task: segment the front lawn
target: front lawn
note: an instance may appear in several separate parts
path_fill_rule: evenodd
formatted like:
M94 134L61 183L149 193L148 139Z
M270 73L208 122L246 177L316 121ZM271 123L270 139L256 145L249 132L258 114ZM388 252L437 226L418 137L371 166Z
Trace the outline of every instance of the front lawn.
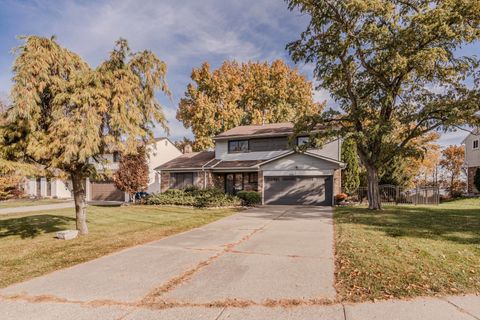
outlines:
M335 209L336 253L336 286L340 298L345 301L357 301L425 295L439 295L469 293L480 293L480 198L454 201L435 206L386 206L382 212L372 212L363 207L340 207Z
M155 240L176 233L200 226L234 213L239 210L231 209L210 209L206 210L198 209L144 206L100 207L88 206L88 224L90 231L90 235L67 241L58 240L54 238L56 231L75 228L74 209L67 209L19 214L0 215L0 287L4 287L16 282L24 281L30 278L96 258L121 249Z
M65 203L73 200L51 199L14 199L16 200L12 200L0 201L0 209L7 208L13 208L25 206L33 206L50 204Z

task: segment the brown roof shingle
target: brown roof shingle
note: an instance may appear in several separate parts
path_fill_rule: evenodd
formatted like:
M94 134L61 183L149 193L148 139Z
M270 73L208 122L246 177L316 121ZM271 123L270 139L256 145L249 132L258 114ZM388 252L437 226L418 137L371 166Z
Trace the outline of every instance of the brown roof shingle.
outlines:
M283 123L278 123L259 125L255 125L239 126L226 131L216 136L215 139L229 138L239 136L262 135L287 135L293 132L293 124L289 122L285 122Z
M228 168L246 168L254 166L265 161L266 160L246 160L242 161L222 161L216 165L215 165L213 169Z
M218 159L214 159L216 153L209 151L202 152L190 153L184 154L170 161L163 164L156 168L156 170L176 170L191 169L196 170L204 168L205 169L239 168L246 168L254 166L266 160L257 160L235 161L223 161Z
M182 155L163 164L156 168L156 169L160 170L173 169L201 168L207 164L210 166L219 161L214 161L215 152L211 151L205 151L203 152L199 152L187 153Z

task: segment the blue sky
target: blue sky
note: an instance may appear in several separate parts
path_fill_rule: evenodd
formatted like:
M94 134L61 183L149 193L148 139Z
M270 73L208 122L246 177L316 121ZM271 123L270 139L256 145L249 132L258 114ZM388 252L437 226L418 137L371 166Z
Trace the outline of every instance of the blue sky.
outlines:
M215 69L226 59L235 59L239 61L283 59L293 65L285 49L287 43L298 38L308 22L308 17L287 10L286 2L279 0L158 0L75 1L71 0L57 1L20 1L0 0L0 97L6 97L11 85L11 68L14 58L10 50L21 43L16 36L33 34L45 36L55 35L60 44L79 54L94 67L107 57L115 41L121 37L126 38L133 50L149 49L156 53L168 66L167 80L173 93L173 99L169 100L159 95L159 100L163 103L171 130L171 138L176 139L192 135L175 118L177 104L190 80L191 70L207 60ZM442 135L441 144L451 144L460 143L466 133L458 132ZM307 65L299 65L300 71L312 79L312 67ZM316 91L315 99L319 101L328 100L328 93ZM157 130L157 136L165 135L163 131Z

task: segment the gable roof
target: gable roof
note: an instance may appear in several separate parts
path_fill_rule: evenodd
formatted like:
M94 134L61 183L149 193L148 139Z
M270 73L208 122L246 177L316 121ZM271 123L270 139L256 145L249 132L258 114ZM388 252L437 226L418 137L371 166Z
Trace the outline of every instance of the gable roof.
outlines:
M239 126L226 131L213 138L216 139L221 139L237 137L250 136L252 135L257 136L287 135L294 133L293 132L293 123L287 122L277 123L258 125L253 125Z
M214 170L239 169L247 169L258 170L259 167L263 165L297 153L292 150L267 160L266 159L260 160L242 160L230 161L215 159L215 152L209 151L190 153L184 154L166 163L159 166L155 170L175 171L176 170L193 170L210 169ZM310 152L305 152L304 155L316 158L337 164L341 169L346 165L342 162Z
M262 161L259 165L260 166L283 158L289 156L293 154L300 154L309 156L320 159L325 161L330 162L337 164L342 168L343 168L345 167L345 163L328 157L322 156L312 152L309 152L299 153L292 150L292 151L285 153L273 158L266 160Z
M214 169L221 169L230 168L234 169L239 168L247 168L255 166L259 164L265 160L240 160L238 161L221 161L213 166Z
M200 169L209 165L213 165L215 156L215 152L211 151L205 151L201 152L195 152L183 154L159 166L154 170L182 169L187 169L191 168Z
M461 144L465 144L467 140L470 136L480 136L480 128L475 128L471 131L470 131L468 135L462 140Z

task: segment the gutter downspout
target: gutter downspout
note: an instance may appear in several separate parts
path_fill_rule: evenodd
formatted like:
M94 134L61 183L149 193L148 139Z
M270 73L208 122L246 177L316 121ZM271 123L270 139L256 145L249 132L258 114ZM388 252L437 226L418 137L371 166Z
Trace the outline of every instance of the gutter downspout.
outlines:
M202 164L201 171L203 172L204 176L203 189L206 189L207 187L207 181L206 177L207 179L205 168L208 164L214 160L215 160L217 159L213 158L203 165Z
M159 193L162 193L161 189L162 185L162 175L161 171L159 172L158 172L155 170L159 177Z

